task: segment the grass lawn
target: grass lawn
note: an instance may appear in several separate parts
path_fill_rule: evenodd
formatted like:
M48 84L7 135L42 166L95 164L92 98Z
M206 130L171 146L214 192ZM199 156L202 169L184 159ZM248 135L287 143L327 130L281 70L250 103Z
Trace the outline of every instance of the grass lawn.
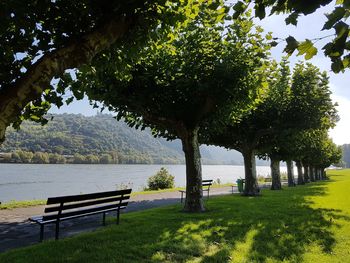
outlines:
M45 205L47 200L22 200L24 201L11 200L11 201L0 204L0 210L11 209L41 205ZM165 189L153 190L148 190L136 192L132 192L131 195L132 196L142 195L153 194L168 192L176 192L180 190L185 190L185 188L183 187L178 187L174 188ZM210 187L212 188L217 188L229 186L234 185L233 184L226 184L214 184Z
M35 206L40 205L44 205L46 204L46 200L34 200L18 201L14 200L4 203L0 204L0 210L9 209L19 208L24 207Z
M156 262L318 262L350 262L350 204L349 200L350 186L350 170L331 171L331 180L319 182L280 191L264 190L261 197L250 198L233 195L211 198L206 202L207 212L200 214L182 214L180 205L171 206L121 215L121 224L117 226L110 222L109 226L101 228L95 232L78 235L58 241L49 241L29 247L10 251L0 255L0 262Z

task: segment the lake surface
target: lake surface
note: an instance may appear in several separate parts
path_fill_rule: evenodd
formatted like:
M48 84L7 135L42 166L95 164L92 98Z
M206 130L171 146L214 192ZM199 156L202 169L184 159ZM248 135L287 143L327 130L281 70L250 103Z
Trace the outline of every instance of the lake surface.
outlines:
M175 176L175 182L176 186L185 186L185 165L106 165L52 164L40 165L42 164L0 164L0 202L6 202L12 200L46 199L53 196L70 195L102 191L115 190L121 188L126 185L131 187L135 191L142 190L147 184L148 177L152 176L162 167L166 167L171 174ZM244 178L244 166L220 165L202 165L203 179L211 179L215 180L220 179L221 183L233 183L239 178ZM270 168L267 166L258 166L256 174L266 176L270 174ZM286 167L281 167L281 172L286 172Z

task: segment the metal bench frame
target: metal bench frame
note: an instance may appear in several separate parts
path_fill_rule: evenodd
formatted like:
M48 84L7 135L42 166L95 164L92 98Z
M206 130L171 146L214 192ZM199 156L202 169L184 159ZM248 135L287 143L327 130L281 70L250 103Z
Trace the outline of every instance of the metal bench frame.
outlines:
M207 199L209 199L209 193L211 184L212 186L213 180L202 180L202 187L203 189L202 189L203 193L205 190L207 193ZM183 201L184 194L186 194L186 191L184 190L179 190L179 191L181 194L181 204ZM203 188L203 187L207 187L205 188Z

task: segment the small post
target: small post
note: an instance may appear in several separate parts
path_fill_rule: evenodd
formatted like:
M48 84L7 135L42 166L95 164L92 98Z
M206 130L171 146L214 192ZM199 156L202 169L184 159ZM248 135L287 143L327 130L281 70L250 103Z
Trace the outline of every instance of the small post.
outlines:
M119 219L120 221L119 217L120 219L120 207L117 211L117 224L119 224Z
M59 238L59 220L56 221L55 236L55 240L58 240Z
M44 226L42 223L40 226L40 242L42 242L44 237Z

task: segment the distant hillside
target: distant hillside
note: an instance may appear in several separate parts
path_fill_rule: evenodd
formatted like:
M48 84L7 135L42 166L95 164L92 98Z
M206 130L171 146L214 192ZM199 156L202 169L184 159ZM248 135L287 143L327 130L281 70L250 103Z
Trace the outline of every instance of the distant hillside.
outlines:
M63 155L70 156L77 154L86 155L100 155L112 152L120 156L120 163L184 163L184 156L182 150L181 142L178 140L170 142L162 138L154 138L151 134L149 130L141 131L128 127L124 122L116 121L111 115L101 114L90 117L72 114L62 114L58 115L53 115L53 120L46 125L42 126L32 122L26 121L22 124L21 129L17 132L12 129L8 130L5 141L0 148L0 152L14 152L20 150L35 152L40 152L55 153ZM201 146L201 151L202 159L204 164L233 164L240 165L244 163L241 154L236 151L228 151L222 148L211 146Z

